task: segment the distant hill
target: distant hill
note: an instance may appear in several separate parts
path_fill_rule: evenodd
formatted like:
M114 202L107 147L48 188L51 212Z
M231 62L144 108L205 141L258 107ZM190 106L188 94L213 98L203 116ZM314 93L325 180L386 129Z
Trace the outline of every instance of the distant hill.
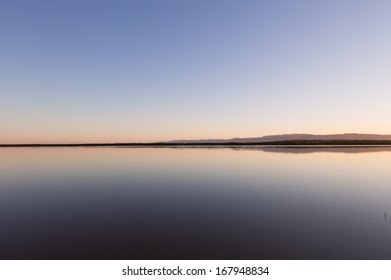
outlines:
M165 143L185 143L189 144L194 143L241 143L264 142L286 141L299 140L376 140L374 141L386 140L391 141L391 135L371 134L345 133L347 134L328 134L324 135L306 134L292 134L272 135L250 138L242 138L220 139L211 139L189 140L176 140L164 142Z
M140 143L131 142L125 143L72 143L68 144L62 143L56 143L52 144L44 143L6 144L8 143L0 144L0 148L5 147L99 147L108 146L119 147L164 146L171 147L187 145L202 146L216 146L221 145L226 146L235 145L240 146L263 145L267 146L274 145L284 146L282 145L292 145L296 146L303 145L322 145L326 146L337 145L347 145L356 146L375 145L379 146L382 145L391 146L391 135L367 134L348 133L346 134L331 134L325 135L303 134L294 134L270 135L261 137L247 138L215 139L185 140L177 140L160 142Z

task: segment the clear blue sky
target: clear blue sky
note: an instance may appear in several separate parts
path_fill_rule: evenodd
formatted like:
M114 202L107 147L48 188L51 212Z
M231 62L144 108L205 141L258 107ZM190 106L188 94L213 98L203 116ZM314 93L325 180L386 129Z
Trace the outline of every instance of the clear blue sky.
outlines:
M147 0L129 1L69 0L65 1L45 0L1 0L0 5L0 143L46 142L61 142L150 141L178 139L247 137L281 133L339 133L344 132L391 133L391 1L351 1L207 0Z

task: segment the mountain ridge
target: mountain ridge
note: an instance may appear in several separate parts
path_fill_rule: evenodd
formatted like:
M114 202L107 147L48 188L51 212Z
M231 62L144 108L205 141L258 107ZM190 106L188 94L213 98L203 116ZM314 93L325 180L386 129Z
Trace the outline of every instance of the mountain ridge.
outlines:
M355 133L333 134L314 134L295 133L291 134L286 134L268 135L259 137L241 138L236 137L229 139L208 139L186 140L176 140L166 141L162 143L188 143L228 143L232 142L239 143L266 142L284 141L303 140L375 140L373 141L386 140L391 141L391 134L369 134Z

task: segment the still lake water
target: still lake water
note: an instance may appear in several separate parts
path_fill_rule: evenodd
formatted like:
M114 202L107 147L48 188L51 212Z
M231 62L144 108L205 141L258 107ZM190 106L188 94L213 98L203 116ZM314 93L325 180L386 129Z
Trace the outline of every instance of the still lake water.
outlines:
M275 148L271 147L227 148L109 148L0 148L0 259L391 259L391 148L383 147L367 148L331 147Z

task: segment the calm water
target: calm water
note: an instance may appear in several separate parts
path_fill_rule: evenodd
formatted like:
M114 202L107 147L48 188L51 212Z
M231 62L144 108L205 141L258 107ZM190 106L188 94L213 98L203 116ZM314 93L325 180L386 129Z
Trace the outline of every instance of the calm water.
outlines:
M391 259L391 148L270 148L253 148L241 148L4 148L0 149L0 259Z

